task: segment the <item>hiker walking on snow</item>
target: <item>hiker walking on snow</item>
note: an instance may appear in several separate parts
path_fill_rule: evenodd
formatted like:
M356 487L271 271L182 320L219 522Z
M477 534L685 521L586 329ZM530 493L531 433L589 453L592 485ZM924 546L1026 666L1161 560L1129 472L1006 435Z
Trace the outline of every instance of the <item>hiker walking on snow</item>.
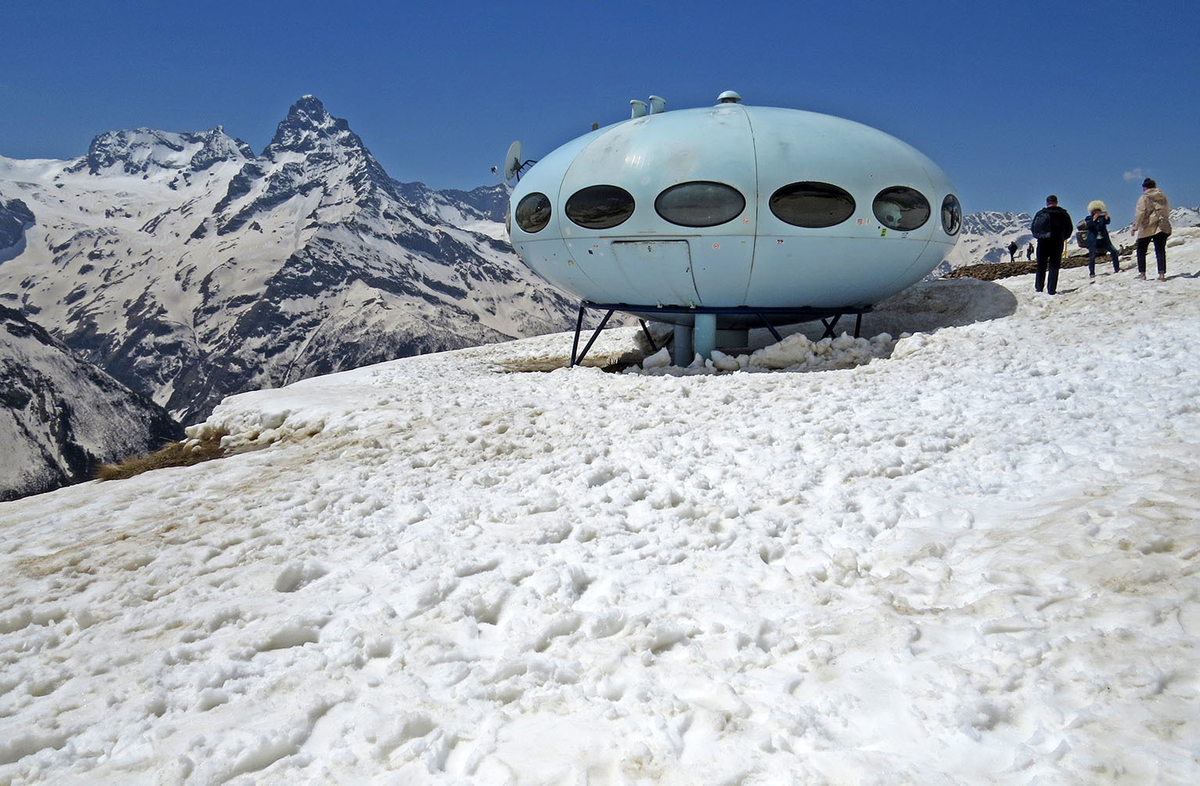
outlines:
M1032 260L1034 256L1034 245L1031 241L1026 248L1026 253L1027 261Z
M1046 198L1046 206L1034 216L1031 226L1031 232L1037 240L1035 284L1035 290L1041 293L1044 284L1049 295L1056 294L1060 265L1066 242L1074 231L1074 226L1066 210L1058 206L1057 195L1051 195Z
M1158 271L1158 280L1165 280L1166 266L1165 248L1167 239L1172 230L1169 219L1170 210L1167 198L1157 187L1154 179L1146 178L1143 182L1143 193L1136 204L1133 231L1136 238L1136 256L1139 273L1138 278L1145 279L1147 246L1153 241Z
M1006 247L1010 254L1010 262L1015 262L1015 253L1018 248L1018 243L1014 240Z
M1112 244L1107 227L1110 221L1105 204L1099 200L1095 200L1088 204L1089 216L1084 219L1087 230L1087 247L1089 251L1088 269L1090 278L1095 278L1095 259L1098 251L1102 253L1106 252L1110 253L1115 273L1120 271L1118 250Z

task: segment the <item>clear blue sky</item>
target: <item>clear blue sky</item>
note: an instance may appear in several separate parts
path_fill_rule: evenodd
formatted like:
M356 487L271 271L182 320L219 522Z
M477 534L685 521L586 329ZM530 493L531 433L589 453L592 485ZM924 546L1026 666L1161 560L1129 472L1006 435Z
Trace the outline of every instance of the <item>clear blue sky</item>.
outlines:
M1052 191L1074 215L1095 197L1106 201L1118 224L1129 221L1144 173L1155 177L1174 205L1200 206L1200 9L1196 0L1165 0L1156 3L796 2L692 2L677 4L608 0L590 3L404 2L66 2L9 3L0 14L0 155L16 158L71 158L85 154L92 136L110 129L148 127L171 131L203 131L218 125L261 152L291 104L304 93L318 96L333 115L345 118L393 177L441 188L469 188L497 181L490 173L512 139L521 138L527 157L536 158L590 128L627 118L629 99L661 94L671 110L709 104L724 89L737 89L748 103L815 110L867 123L909 142L939 163L959 188L966 212L992 209L1033 212Z

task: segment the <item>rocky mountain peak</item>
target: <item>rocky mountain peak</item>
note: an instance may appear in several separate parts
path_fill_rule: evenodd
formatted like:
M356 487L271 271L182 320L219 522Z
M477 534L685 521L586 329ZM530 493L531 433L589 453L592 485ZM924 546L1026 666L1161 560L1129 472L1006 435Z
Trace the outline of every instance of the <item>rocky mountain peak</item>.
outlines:
M143 174L153 165L175 169L182 166L184 145L178 135L146 128L129 130L108 131L98 135L91 141L85 161L89 174L96 175L112 173L114 169L130 175Z
M227 136L221 126L199 134L168 132L146 128L105 132L95 137L90 144L88 155L69 171L80 171L85 168L92 175L110 174L147 175L164 170L198 172L208 168L219 161L253 159L253 152L246 143Z
M311 95L306 95L293 104L284 120L279 123L273 139L264 151L263 156L273 160L285 152L308 154L333 148L348 148L354 150L366 150L360 138L351 131L346 120L333 117L324 107L320 100Z
M306 95L293 104L284 120L279 123L276 134L259 159L263 165L259 169L269 181L258 203L251 207L251 212L258 212L265 206L271 206L297 193L308 193L319 187L323 189L332 182L345 182L354 193L353 199L361 206L378 205L380 192L396 199L394 183L344 119L333 117L315 96ZM241 218L250 216L244 209Z
M230 137L224 131L223 125L203 133L191 136L192 141L199 143L200 147L192 156L187 169L196 172L202 171L221 161L234 161L251 160L255 158L253 151L248 144L241 140Z
M342 206L337 210L343 219L348 213L344 208L352 203L359 208L379 209L382 194L397 200L394 183L343 119L333 117L316 97L307 95L297 101L278 125L275 136L260 157L246 162L236 177L229 181L226 193L216 206L218 235L225 235L238 230L263 214L292 199L317 193L319 207Z

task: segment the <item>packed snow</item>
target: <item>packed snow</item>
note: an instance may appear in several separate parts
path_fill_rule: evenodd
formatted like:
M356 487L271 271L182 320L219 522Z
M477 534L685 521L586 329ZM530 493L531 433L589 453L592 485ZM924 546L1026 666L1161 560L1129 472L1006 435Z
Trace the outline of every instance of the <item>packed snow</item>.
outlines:
M824 339L809 326L773 347L758 346L684 369L651 350L623 372L562 367L572 339L565 334L397 361L227 399L191 437L225 434L232 457L0 504L0 783L745 783L1200 783L1200 349L1200 229L1180 229L1170 241L1168 281L1065 269L1057 296L1034 294L1031 278L923 283L864 320L864 339ZM637 329L607 330L593 356L615 357L637 348Z

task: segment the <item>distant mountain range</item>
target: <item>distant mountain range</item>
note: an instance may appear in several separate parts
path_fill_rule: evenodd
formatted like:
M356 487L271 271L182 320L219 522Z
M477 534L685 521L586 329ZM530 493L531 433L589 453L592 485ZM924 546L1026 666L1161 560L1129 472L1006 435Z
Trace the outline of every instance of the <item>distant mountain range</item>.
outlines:
M502 227L508 192L501 183L469 191L439 191L391 179L344 120L331 116L314 96L296 101L260 156L219 127L198 135L143 129L108 132L94 138L86 156L70 161L0 159L0 303L23 312L72 349L136 391L153 399L184 424L202 420L224 396L399 357L573 328L577 303L528 272L509 246Z
M1019 247L1017 257L1024 260L1027 246L1034 240L1030 230L1032 216L1027 213L984 211L965 216L958 242L944 263L934 271L933 277L937 277L960 267L981 264L992 264L1009 261L1007 246L1015 240ZM1171 212L1172 225L1176 227L1200 226L1200 208L1190 207L1176 207ZM1132 244L1133 240L1131 232L1132 223L1112 232L1115 244Z

